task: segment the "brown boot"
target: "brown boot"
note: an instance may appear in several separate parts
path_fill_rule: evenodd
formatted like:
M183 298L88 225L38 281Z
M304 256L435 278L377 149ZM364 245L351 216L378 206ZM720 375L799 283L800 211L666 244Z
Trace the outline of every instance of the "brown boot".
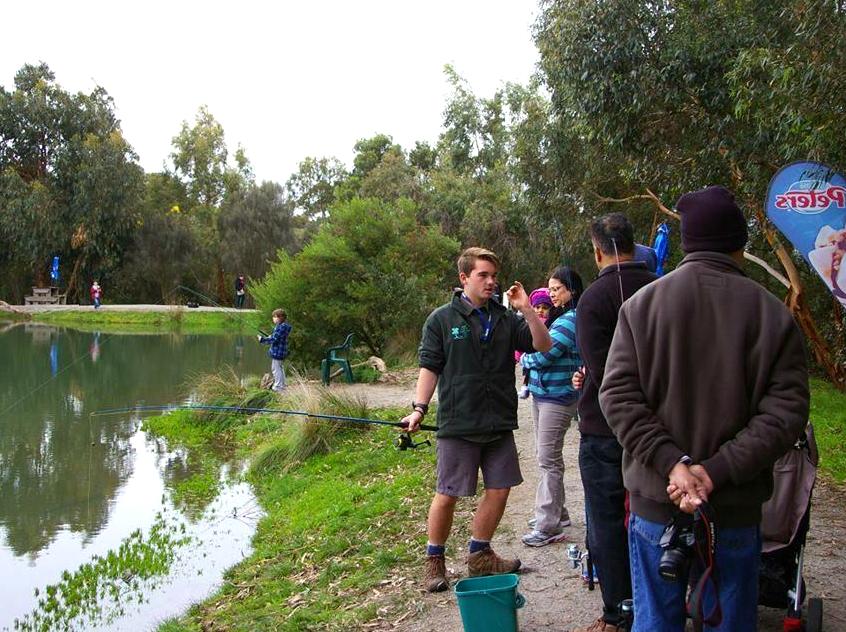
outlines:
M445 559L443 555L427 555L425 560L424 577L423 582L425 589L429 592L438 592L447 590L449 586L446 575Z
M491 575L516 572L521 567L521 561L518 559L507 560L502 558L495 553L491 548L488 548L468 555L467 559L468 573L469 576L478 576Z
M606 622L600 617L587 627L574 628L572 632L621 632L624 629Z

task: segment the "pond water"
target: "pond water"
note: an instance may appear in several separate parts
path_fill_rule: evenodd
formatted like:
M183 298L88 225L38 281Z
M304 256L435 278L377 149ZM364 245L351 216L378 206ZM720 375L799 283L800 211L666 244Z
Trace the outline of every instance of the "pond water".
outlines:
M84 332L38 324L0 322L0 599L0 629L14 629L14 623L34 610L46 586L60 582L62 574L118 548L137 528L146 535L159 520L191 539L177 549L167 576L141 586L137 595L128 594L133 576L127 576L118 601L105 608L102 616L75 622L72 629L151 629L164 618L178 614L219 585L223 570L249 555L249 543L261 512L248 486L239 479L245 465L228 459L200 463L184 450L175 450L141 430L141 417L136 413L90 417L91 412L110 408L183 402L190 394L190 381L198 375L218 371L229 365L241 379L268 371L269 360L253 335L151 335ZM220 481L217 493L194 499L179 488L202 468Z

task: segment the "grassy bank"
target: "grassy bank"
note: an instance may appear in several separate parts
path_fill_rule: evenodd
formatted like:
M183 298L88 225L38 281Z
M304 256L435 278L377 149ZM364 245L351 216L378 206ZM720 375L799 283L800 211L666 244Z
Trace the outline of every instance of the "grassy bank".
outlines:
M246 332L253 333L259 325L259 314L251 312L246 313L233 310L224 312L197 312L187 308L177 307L170 310L157 312L93 310L87 311L58 311L33 314L32 320L53 324L85 329L96 328L100 330L119 329L123 331L146 331L163 329L196 333Z
M823 474L831 477L840 483L846 482L846 395L824 380L813 378L811 382L811 411L810 418L814 426L816 438L820 454L820 468Z
M416 612L419 599L416 584L421 549L425 541L425 521L434 475L434 450L398 451L391 444L397 433L392 428L306 420L299 416L269 415L242 416L181 414L149 419L146 430L201 451L204 445L223 443L250 459L249 479L266 514L257 527L252 555L226 573L220 592L190 610L184 617L164 623L160 629L168 632L216 629L333 630L360 629L365 622L376 620L393 621ZM334 397L329 391L303 392L278 400L264 392L246 389L222 397L220 381L210 389L219 395L202 398L208 402L255 406L262 404L294 410L309 410L397 421L407 409L369 409L359 401Z
M184 444L196 458L207 458L207 448L224 446L252 463L248 477L266 514L257 527L252 555L226 573L219 591L181 617L161 624L160 632L196 632L200 630L362 630L367 622L385 625L417 614L421 600L418 588L420 553L425 540L425 517L434 478L434 452L430 449L399 453L389 445L396 432L387 428L305 421L299 416L269 415L239 416L180 412L148 420L144 428L174 444ZM210 404L284 408L390 420L401 418L406 408L370 410L359 401L335 397L327 390L304 392L280 399L265 391L236 387L224 376L207 378L200 388L200 399ZM846 481L844 395L822 380L812 380L812 419L817 430L823 476ZM181 482L175 495L214 495L214 480L200 467L197 476ZM470 503L461 503L452 539L455 544L465 539ZM450 553L461 555L458 545Z

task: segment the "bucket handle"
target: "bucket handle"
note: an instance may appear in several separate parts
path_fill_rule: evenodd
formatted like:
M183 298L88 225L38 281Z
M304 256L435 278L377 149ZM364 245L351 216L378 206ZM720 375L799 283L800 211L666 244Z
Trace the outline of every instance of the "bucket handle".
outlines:
M483 591L478 594L483 594L506 607L510 606L509 601L505 595L499 595L500 591L491 592ZM515 591L515 600L514 607L517 609L522 608L526 603L525 597L520 593ZM505 601L500 597L506 597Z

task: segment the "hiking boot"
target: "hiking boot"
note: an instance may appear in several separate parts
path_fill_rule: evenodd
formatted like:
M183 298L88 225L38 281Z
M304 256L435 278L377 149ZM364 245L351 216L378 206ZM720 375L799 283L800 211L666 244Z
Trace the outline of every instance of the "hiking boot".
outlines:
M623 628L606 622L601 617L586 627L573 628L572 632L623 632Z
M428 592L438 592L447 590L449 586L446 576L446 572L445 559L443 555L426 555L423 584L425 588Z
M521 561L518 559L504 559L497 555L491 548L489 548L472 553L467 556L468 576L480 576L510 573L516 572L521 567Z
M540 547L566 540L566 536L562 530L555 532L547 532L536 530L534 530L529 533L524 535L521 539L525 545L535 547Z

